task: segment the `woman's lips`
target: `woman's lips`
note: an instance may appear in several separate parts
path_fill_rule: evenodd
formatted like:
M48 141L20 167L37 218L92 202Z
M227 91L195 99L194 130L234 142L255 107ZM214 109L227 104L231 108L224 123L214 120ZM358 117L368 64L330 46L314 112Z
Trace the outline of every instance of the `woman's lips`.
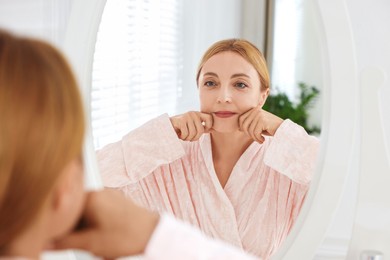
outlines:
M218 112L214 112L215 116L219 117L220 118L228 118L233 116L237 114L235 112L227 111L216 111Z

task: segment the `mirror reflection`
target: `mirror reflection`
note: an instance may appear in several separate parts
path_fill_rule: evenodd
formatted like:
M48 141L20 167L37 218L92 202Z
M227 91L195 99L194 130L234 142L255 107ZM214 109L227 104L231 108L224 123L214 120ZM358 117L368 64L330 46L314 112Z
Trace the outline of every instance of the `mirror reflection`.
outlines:
M319 142L317 138L308 134L320 120L315 116L319 112L311 112L299 102L308 105L319 92L321 77L321 60L311 60L320 57L318 39L306 43L307 34L313 33L314 25L307 26L307 20L314 19L309 1L297 1L294 6L286 1L260 2L223 1L226 12L209 15L204 2L186 4L181 1L170 0L163 4L108 0L99 30L93 69L92 104L92 126L100 173L106 187L119 189L140 205L158 212L167 212L199 228L209 236L222 239L266 259L276 252L291 230L305 199L315 166ZM287 117L265 108L272 101L280 107L292 103ZM248 6L256 4L264 14L262 22L255 23L256 12L248 13ZM294 21L295 34L287 34L284 25ZM278 18L284 9L294 14L282 21ZM295 114L290 113L295 109L305 117L298 123ZM252 37L248 26L252 27L258 37ZM199 10L199 15L194 18L193 10ZM120 28L114 32L113 25Z

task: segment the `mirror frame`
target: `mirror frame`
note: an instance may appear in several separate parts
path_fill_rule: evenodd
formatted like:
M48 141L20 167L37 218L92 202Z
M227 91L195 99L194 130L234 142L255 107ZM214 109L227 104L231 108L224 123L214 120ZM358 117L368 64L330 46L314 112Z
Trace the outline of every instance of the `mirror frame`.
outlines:
M359 138L358 133L359 82L354 39L347 5L345 0L315 0L317 15L319 19L320 31L323 31L321 42L323 52L324 68L324 87L322 91L324 98L321 138L321 149L315 177L312 182L308 196L296 223L292 231L287 238L284 246L271 259L313 259L323 240L337 210L345 187L348 174L353 164L353 153Z
M348 172L352 164L351 159L357 134L358 102L358 84L355 48L347 6L344 0L315 0L320 27L323 32L321 42L324 60L324 103L323 112L320 155L315 177L305 203L294 227L284 244L271 259L312 259L322 241L338 207ZM92 80L92 70L94 51L98 28L100 23L106 0L85 0L73 2L63 49L73 67L79 82L84 101L88 128L84 147L85 169L88 189L97 189L102 188L102 183L98 175L98 169L92 139L90 112L90 95Z

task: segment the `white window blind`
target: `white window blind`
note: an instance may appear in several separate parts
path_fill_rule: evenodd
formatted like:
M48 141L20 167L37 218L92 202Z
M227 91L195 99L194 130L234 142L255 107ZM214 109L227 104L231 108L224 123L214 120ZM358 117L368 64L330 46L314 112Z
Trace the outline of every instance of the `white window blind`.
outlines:
M177 102L181 95L182 87L182 41L181 0L161 0L157 1L143 0L107 0L98 32L93 65L91 100L91 111L92 127L95 149L98 149L109 143L120 140L123 135L155 116L164 113L175 114L177 110Z

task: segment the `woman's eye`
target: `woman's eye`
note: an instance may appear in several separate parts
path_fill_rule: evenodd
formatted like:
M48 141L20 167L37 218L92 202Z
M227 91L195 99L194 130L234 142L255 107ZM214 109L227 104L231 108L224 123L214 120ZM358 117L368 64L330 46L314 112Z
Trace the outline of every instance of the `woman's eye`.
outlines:
M235 87L242 89L246 88L247 86L245 83L239 82L235 84Z
M203 84L208 87L212 87L216 85L215 82L211 81L207 81Z

